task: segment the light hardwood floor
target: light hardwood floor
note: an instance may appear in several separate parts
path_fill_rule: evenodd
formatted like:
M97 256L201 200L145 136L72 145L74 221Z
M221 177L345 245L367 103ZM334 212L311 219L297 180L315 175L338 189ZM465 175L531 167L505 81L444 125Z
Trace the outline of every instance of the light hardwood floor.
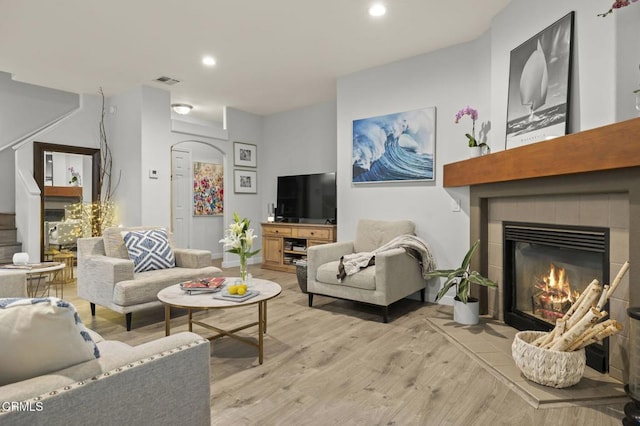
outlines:
M254 276L278 282L283 288L282 294L268 304L268 333L265 339L264 365L257 364L256 349L228 338L214 340L211 352L211 412L213 425L564 425L619 425L623 416L620 406L608 406L535 409L429 325L425 317L428 309L418 301L404 300L391 306L389 323L383 324L378 309L349 302L315 296L313 309L307 306L307 297L299 290L295 274L262 270L257 265L249 267ZM135 345L164 336L164 310L160 308L133 315L133 330L126 332L123 316L98 306L96 317L91 317L88 303L77 298L72 284L65 289L65 297L76 305L85 324L105 337ZM223 327L257 317L257 309L248 307L198 314ZM186 330L186 313L177 311L172 320L172 332ZM225 275L238 276L237 268L224 270ZM255 339L255 329L247 329L245 335ZM187 383L175 383L187 391ZM193 329L206 337L208 331Z

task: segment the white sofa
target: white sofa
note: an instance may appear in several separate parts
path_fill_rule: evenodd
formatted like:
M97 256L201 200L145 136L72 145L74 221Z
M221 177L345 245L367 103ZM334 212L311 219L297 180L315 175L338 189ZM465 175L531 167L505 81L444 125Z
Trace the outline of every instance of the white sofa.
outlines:
M0 424L8 426L25 426L74 424L125 425L147 424L162 425L188 424L193 425L210 425L210 343L195 333L183 332L133 347L121 342L104 340L98 333L88 330L100 353L100 357L59 370L0 386ZM2 273L0 277L0 298L26 297L26 286L25 275L21 273ZM21 356L15 353L16 363L20 363Z
M142 272L134 272L134 263L129 258L122 236L122 232L154 229L158 227L135 227L131 228L109 228L105 230L102 237L81 238L77 240L78 245L77 288L78 296L90 302L93 316L95 313L95 305L103 306L125 315L127 331L131 329L132 313L145 309L162 306L161 302L157 299L157 293L168 286L192 279L217 276L221 275L221 270L211 265L211 252L203 250L172 248L175 258L176 267Z

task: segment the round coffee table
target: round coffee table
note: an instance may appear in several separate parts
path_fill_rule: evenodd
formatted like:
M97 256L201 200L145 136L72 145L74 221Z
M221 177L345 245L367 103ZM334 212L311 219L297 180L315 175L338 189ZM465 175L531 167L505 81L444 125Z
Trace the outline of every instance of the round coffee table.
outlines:
M189 331L193 331L194 324L219 333L207 339L212 340L225 336L229 336L242 342L257 348L259 363L263 364L263 336L266 332L267 324L267 301L279 295L282 290L280 285L272 281L254 278L249 289L260 293L256 296L243 301L233 301L214 298L217 293L189 294L182 290L178 284L166 288L160 291L157 296L160 301L165 304L165 334L170 336L170 307L188 309L188 317ZM249 306L247 305L258 305L258 321L242 325L230 330L225 330L204 322L193 320L193 310L224 309ZM237 332L256 325L258 326L258 343L236 334ZM225 287L235 282L237 278L233 277L227 277Z

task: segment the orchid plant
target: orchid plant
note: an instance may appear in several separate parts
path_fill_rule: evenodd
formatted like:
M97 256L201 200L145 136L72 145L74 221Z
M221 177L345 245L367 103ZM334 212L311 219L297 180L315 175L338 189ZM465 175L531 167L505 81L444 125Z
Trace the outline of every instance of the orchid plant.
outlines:
M240 259L240 272L242 280L246 282L247 274L247 259L257 254L260 250L251 251L254 239L257 237L254 233L253 229L249 228L250 220L247 218L240 219L239 215L234 211L234 222L230 224L228 228L225 232L225 237L218 242L224 243L224 247L230 247L225 251L239 255Z
M619 9L628 6L632 3L634 3L638 1L639 0L615 0L611 7L607 12L600 14L598 14L598 16L603 17L605 17L613 13L614 9Z
M75 171L74 167L70 166L68 169L71 175L71 180L70 178L69 184L77 185L81 185L81 180L80 173Z
M460 120L466 115L470 116L472 123L472 133L466 133L465 135L468 139L468 147L483 147L488 146L485 142L478 143L475 134L475 124L478 117L478 111L470 106L466 106L466 107L460 110L456 114L455 119L455 123L458 124Z

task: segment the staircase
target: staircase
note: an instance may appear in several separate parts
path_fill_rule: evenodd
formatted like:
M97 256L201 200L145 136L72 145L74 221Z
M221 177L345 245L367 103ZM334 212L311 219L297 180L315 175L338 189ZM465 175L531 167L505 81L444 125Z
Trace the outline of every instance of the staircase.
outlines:
M11 213L0 213L0 264L10 263L12 262L13 254L22 251L22 244L16 241L17 235L17 231L15 227L15 214Z

